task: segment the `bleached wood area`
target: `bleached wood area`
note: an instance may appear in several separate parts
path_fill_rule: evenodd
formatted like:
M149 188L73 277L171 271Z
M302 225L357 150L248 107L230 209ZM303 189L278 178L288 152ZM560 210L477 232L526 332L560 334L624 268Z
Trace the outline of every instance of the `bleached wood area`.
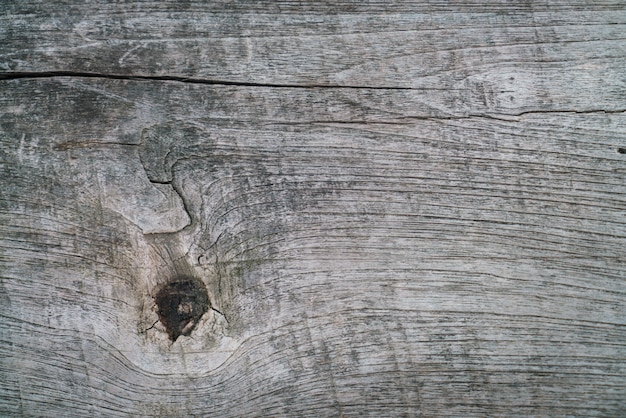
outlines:
M622 1L244 1L21 1L0 1L0 416L228 416L459 416L626 416L626 4Z

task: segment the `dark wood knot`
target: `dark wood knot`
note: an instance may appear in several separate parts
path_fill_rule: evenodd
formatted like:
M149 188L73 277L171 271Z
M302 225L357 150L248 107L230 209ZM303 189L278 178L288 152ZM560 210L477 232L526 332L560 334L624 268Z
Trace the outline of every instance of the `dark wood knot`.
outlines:
M155 302L157 306L159 319L164 326L171 341L175 341L181 335L189 336L202 316L206 313L209 308L209 301L207 292L204 285L200 280L193 278L178 278L163 285L157 293L155 297Z

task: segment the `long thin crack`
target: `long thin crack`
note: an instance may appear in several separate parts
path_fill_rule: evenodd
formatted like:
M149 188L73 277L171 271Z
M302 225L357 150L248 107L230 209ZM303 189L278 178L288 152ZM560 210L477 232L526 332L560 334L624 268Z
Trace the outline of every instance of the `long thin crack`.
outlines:
M291 126L306 125L401 125L412 125L417 121L448 121L479 119L488 119L506 122L516 122L518 118L528 115L539 114L563 114L572 115L617 114L626 113L625 109L610 110L596 109L588 110L551 109L547 110L533 110L520 112L515 114L499 113L500 114L492 113L456 115L403 116L394 119L384 120L366 120L360 119L348 120L318 119L320 120L313 119L298 121L264 121L264 125L287 125Z
M0 73L0 81L6 80L29 79L40 79L62 77L70 77L100 79L146 81L158 81L223 86L278 88L305 89L350 89L373 90L453 90L445 89L418 88L397 86L378 86L308 83L297 84L293 83L276 83L246 82L226 80L164 75L134 75L91 72L61 71L46 71L44 72L22 72ZM484 117L506 121L511 117L519 117L532 114L553 113L593 114L597 113L614 114L625 113L626 109L593 109L587 110L565 109L549 109L541 110L527 110L514 114L480 114L454 115L412 116L404 117L400 119L465 119L475 117ZM311 121L311 123L355 123L353 122L331 121ZM364 123L383 123L396 124L396 121L373 121Z
M598 109L580 110L568 109L564 110L554 109L548 109L546 110L534 110L524 111L516 114L506 115L507 116L513 116L518 117L531 114L561 113L580 114L613 114L626 113L626 109Z
M287 88L291 88L308 89L312 88L345 89L395 90L414 90L410 87L387 86L346 85L332 84L308 83L299 84L289 83L276 83L246 82L178 76L156 75L136 75L114 74L91 72L57 71L48 71L46 72L24 72L0 73L0 80L33 79L64 77L72 77L123 80L156 81L165 81L196 84L227 86L256 87Z
M109 142L87 141L83 141L79 142L66 142L54 145L53 148L54 151L66 151L71 149L82 148L90 148L114 146L139 146L140 144L133 143L115 142Z

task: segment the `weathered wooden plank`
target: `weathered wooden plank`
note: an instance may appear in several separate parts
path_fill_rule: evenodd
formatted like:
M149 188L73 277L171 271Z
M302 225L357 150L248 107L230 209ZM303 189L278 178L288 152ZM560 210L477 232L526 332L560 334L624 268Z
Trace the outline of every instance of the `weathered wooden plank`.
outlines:
M333 413L527 414L615 413L623 407L623 324L624 160L616 149L626 141L624 114L530 114L507 121L483 118L407 120L403 123L336 123L314 105L328 102L326 89L306 90L312 109L290 104L302 90L63 78L4 82L1 102L4 152L6 165L3 204L4 313L6 381L4 410L31 414L70 408L77 414L253 414ZM139 179L169 182L181 194L193 223L176 234L143 234L140 225L106 205L111 196L144 195L133 183L103 187L109 177L132 170ZM157 284L183 273L203 278L217 312L211 312L193 335L171 344L159 324L147 331L156 318L150 298ZM412 109L398 110L406 91L386 92L398 121ZM368 107L355 99L351 113ZM235 100L245 100L247 109L240 112Z
M0 161L0 414L11 416L299 416L488 416L620 416L626 411L624 289L626 110L624 96L624 14L622 2L424 2L381 3L235 2L147 2L50 5L33 1L0 5ZM177 277L195 277L206 286L211 306L190 334L170 341L153 301L159 287Z
M52 8L44 2L34 1L3 5L2 24L3 52L0 67L5 72L65 71L154 76L175 76L248 83L303 84L412 87L465 91L479 89L484 99L502 101L511 107L568 110L582 110L581 105L596 104L596 109L623 109L624 36L626 17L623 2L522 2L518 4L496 1L470 5L465 2L404 2L392 6L385 3L356 5L351 2L332 6L306 2L263 2L221 3L137 2L133 5L112 3ZM458 101L453 106L465 106L466 102ZM525 97L510 97L512 91Z

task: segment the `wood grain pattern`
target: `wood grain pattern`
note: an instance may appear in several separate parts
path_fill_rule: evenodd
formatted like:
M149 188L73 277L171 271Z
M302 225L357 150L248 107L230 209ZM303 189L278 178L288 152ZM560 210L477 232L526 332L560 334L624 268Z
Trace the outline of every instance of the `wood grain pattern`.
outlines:
M0 286L0 415L11 416L620 416L626 413L625 245L626 241L626 131L624 3L615 1L491 2L218 2L46 3L33 0L0 5ZM155 311L154 298L157 287L179 276L197 277L207 287L211 306L194 331L171 342Z

